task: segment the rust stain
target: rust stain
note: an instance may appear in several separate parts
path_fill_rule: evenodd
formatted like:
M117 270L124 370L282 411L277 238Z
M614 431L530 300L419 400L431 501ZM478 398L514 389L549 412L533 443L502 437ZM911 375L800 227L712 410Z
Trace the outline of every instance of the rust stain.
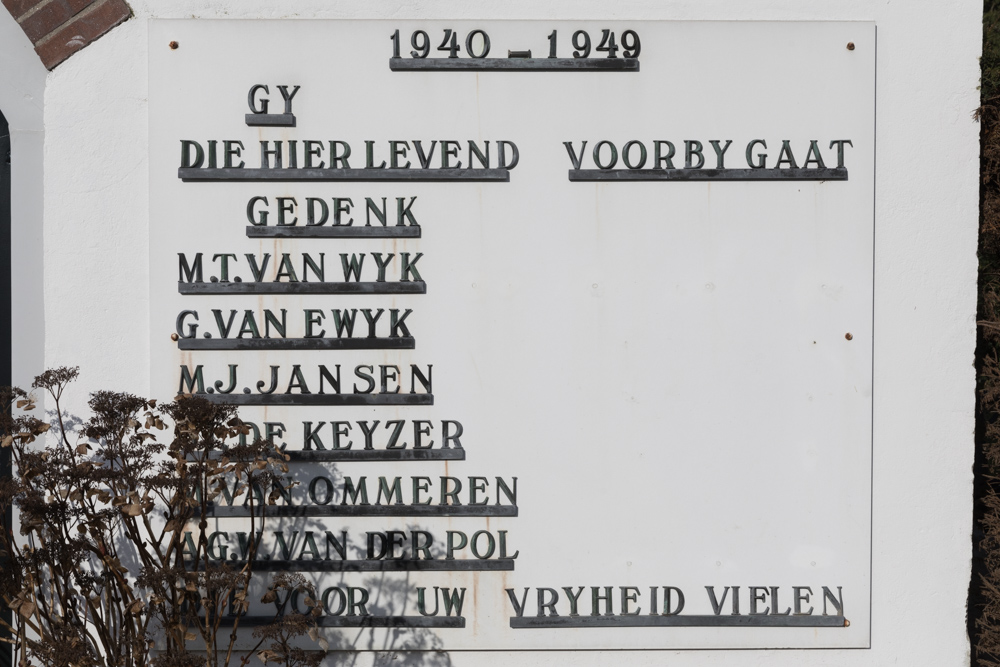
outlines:
M472 573L473 581L472 585L473 599L474 610L479 608L479 573ZM472 632L474 636L479 633L479 626L480 614L473 614L473 625Z
M600 210L600 195L601 183L596 183L594 189L594 204L595 226L595 238L600 238L600 225L601 221Z
M478 72L476 72L475 77L476 84L475 89L477 117L477 128L478 140L482 142L482 128L481 113L480 90L480 77Z
M277 266L280 261L282 252L283 250L282 239L275 237L273 241L273 256L270 262L274 265L273 267L275 274L277 271Z

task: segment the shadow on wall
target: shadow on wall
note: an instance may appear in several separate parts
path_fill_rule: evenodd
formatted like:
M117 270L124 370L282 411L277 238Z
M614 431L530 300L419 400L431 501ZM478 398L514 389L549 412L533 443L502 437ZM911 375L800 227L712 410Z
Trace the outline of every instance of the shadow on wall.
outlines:
M426 528L412 524L398 531L369 532L366 520L351 540L347 529L329 524L349 516L409 516L410 510L357 500L334 463L290 468L288 455L265 440L246 437L250 430L233 409L192 396L162 405L127 393L94 392L89 399L90 416L85 419L64 411L59 400L79 370L61 367L36 377L33 394L10 388L0 389L0 426L17 474L0 485L0 507L19 507L19 531L0 533L0 554L9 556L9 566L0 570L0 596L12 609L19 656L48 664L88 664L102 655L120 666L183 667L208 648L209 667L223 667L227 650L290 667L383 664L443 666L452 664L437 630L464 627L465 589L414 585L413 572L479 570L488 561L451 559L453 544L446 549ZM332 481L321 503L292 502L296 479L319 474ZM46 393L54 408L41 420L32 416L41 393ZM410 558L399 551L393 534L412 537Z
M265 589L255 587L251 605L245 617L251 624L262 623L276 615L285 616L310 612L306 596L313 595L320 613L316 618L318 634L328 642L329 651L322 664L341 666L368 665L373 658L375 665L405 665L435 667L449 667L453 664L441 638L432 627L420 627L421 622L443 616L445 620L459 620L465 596L455 591L415 585L412 571L373 571L359 578L357 573L323 570L331 557L354 567L382 563L392 565L393 561L372 561L371 545L364 540L348 538L348 530L332 531L332 523L314 518L283 519L279 522L269 517L261 533L255 577L260 577L259 585L294 570L309 576L306 580L309 591L281 591L266 604L257 604ZM228 541L224 549L216 545L215 557L225 558L229 554L231 565L240 565L248 539L242 532L233 540L235 528L230 525L216 526L216 530L228 529ZM354 603L363 616L374 619L394 618L400 624L395 627L335 627L323 620L336 622L355 612ZM321 467L310 466L303 476L308 479L321 472L339 486L343 478L336 465L326 464ZM445 560L445 550L439 539L428 546L430 560ZM420 532L431 533L425 526L407 525L405 532L410 535ZM343 491L331 500L335 504L341 500ZM375 551L379 552L386 545L376 542ZM304 637L298 645L304 648L309 642ZM260 489L258 497L264 497L266 489Z

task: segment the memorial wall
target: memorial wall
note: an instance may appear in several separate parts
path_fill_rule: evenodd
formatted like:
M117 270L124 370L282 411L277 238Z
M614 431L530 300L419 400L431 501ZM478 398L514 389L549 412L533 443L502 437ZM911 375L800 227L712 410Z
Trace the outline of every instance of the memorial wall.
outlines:
M239 406L254 435L272 440L290 459L290 473L275 507L228 491L216 499L210 541L218 558L239 562L258 538L257 569L307 571L323 603L323 628L374 627L448 649L859 647L869 641L875 34L869 23L471 22L152 22L150 30L150 346L152 389L161 398L188 392ZM678 65L708 42L714 59L692 66ZM256 539L245 516L263 513Z
M46 365L82 365L84 391L112 386L168 401L181 392L236 406L252 437L272 440L289 471L272 489L223 489L208 515L212 558L238 565L253 557L256 578L298 572L316 587L319 633L337 662L427 664L731 664L805 665L968 664L965 610L971 541L977 126L975 6L917 11L853 1L820 8L757 3L549 7L304 7L290 14L261 2L180 8L134 3L135 17L48 74L45 105L44 341ZM308 612L314 600L257 597L241 621L247 629L285 609Z

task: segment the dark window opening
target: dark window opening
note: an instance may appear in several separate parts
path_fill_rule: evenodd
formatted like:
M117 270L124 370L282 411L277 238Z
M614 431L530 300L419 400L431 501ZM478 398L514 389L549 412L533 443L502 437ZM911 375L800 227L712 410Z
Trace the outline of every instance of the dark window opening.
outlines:
M0 112L0 386L8 386L12 383L11 372L11 255L10 249L11 207L11 145L9 127L5 117ZM0 449L0 477L10 476L12 471L10 448ZM0 667L13 667L12 645L6 642L0 642ZM10 508L6 508L1 518L3 531L12 531L12 513ZM12 621L11 611L0 602L0 613L7 624ZM11 635L0 625L0 635L8 639ZM0 559L0 569L4 565Z

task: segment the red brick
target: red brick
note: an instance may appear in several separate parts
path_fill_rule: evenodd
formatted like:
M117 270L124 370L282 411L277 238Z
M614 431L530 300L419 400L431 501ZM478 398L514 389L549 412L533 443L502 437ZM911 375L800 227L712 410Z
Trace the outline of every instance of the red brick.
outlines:
M70 22L43 39L34 46L45 67L50 70L73 54L98 38L123 21L129 18L131 14L130 10L123 0L100 0L73 18Z
M21 28L33 43L36 43L87 7L95 2L95 0L51 0L21 21Z
M44 0L2 0L3 4L14 18L18 19L39 4Z

